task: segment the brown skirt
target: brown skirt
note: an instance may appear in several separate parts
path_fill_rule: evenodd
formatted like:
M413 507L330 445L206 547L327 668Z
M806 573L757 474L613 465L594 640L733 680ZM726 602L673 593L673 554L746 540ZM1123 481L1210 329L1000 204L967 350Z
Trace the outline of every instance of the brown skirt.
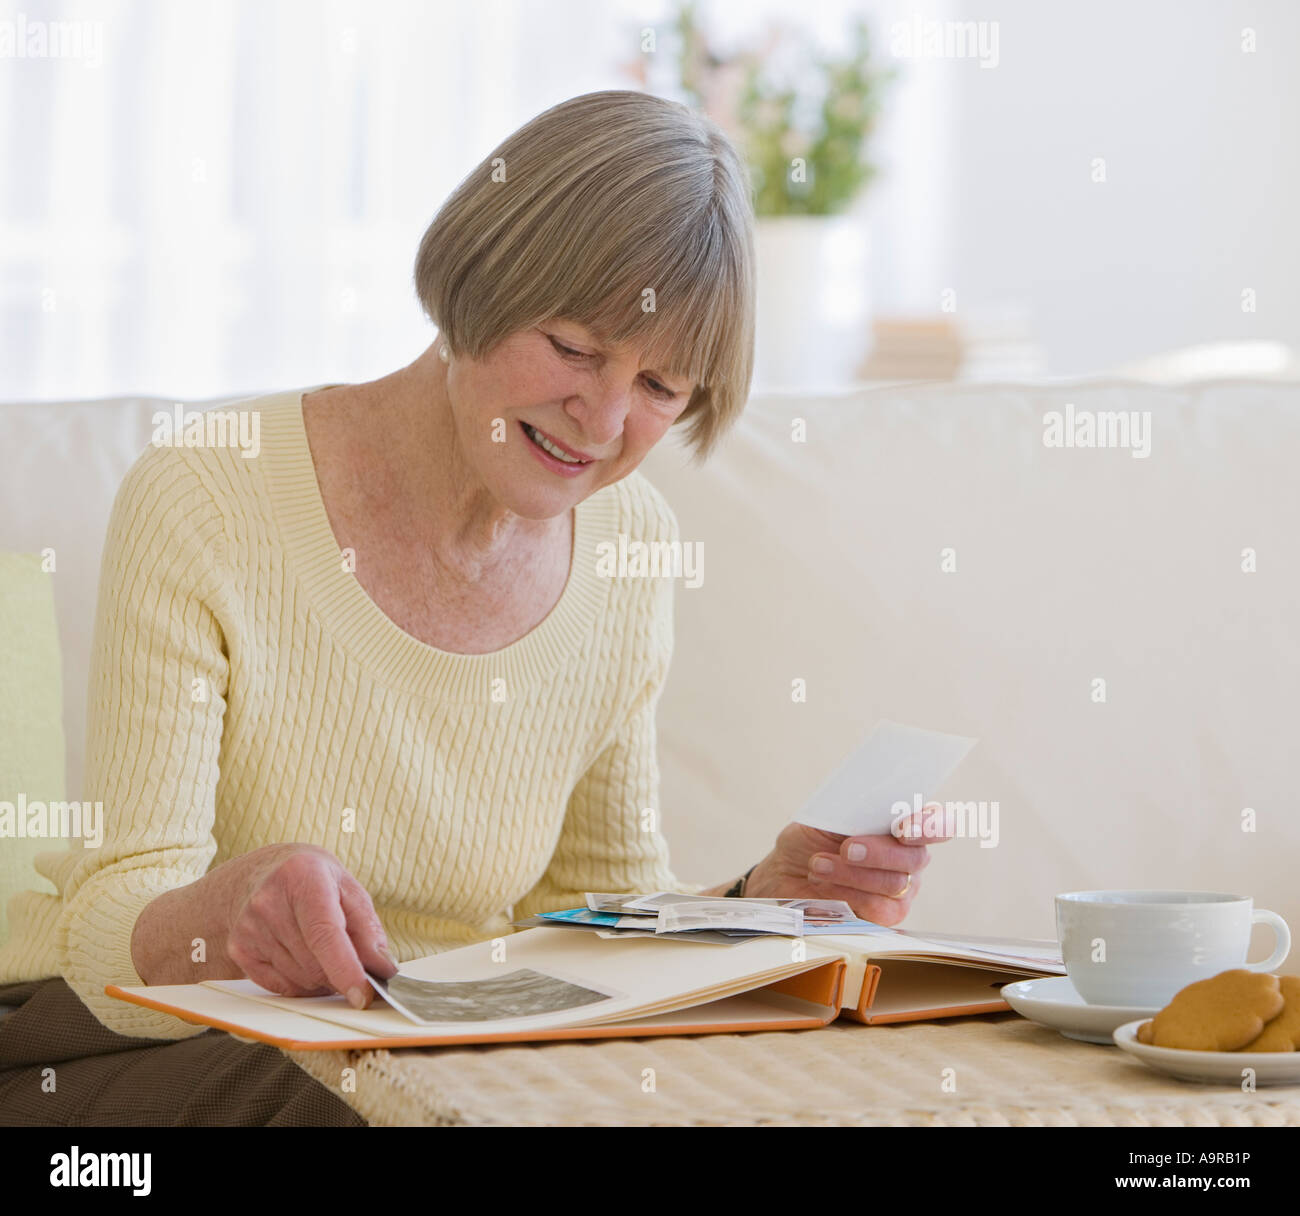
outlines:
M61 977L0 986L0 1004L19 1007L0 1019L0 1126L367 1126L366 1121L336 1095L307 1074L274 1046L245 1044L216 1029L179 1041L135 1038L114 1033L101 1024Z

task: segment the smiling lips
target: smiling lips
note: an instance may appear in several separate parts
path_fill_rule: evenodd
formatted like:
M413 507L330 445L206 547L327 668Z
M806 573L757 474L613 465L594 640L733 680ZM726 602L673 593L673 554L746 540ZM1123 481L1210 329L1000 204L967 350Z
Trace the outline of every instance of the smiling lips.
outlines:
M562 464L575 468L581 467L592 462L594 458L566 446L527 423L521 421L521 427L534 445Z

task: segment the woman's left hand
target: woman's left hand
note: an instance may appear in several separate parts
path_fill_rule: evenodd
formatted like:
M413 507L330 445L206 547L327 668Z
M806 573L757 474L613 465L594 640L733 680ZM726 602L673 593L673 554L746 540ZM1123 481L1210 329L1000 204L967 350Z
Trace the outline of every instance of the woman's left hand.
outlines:
M890 927L904 920L920 885L920 872L930 863L928 844L939 843L950 837L920 834L923 817L900 821L900 835L842 836L792 822L782 830L771 853L754 867L743 894L755 898L826 898L846 901L860 918ZM911 836L902 827L912 823Z

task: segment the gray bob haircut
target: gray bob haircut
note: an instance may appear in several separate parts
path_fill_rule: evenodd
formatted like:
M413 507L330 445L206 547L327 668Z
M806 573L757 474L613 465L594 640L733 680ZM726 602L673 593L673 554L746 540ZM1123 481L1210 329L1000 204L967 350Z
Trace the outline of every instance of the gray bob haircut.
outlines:
M663 375L682 376L697 385L680 419L697 460L705 457L744 409L753 371L755 287L751 182L744 163L724 133L712 121L676 102L634 91L602 91L574 97L542 113L514 132L465 178L441 207L421 239L414 271L415 294L452 352L480 359L510 334L560 316L584 324L603 342L634 344Z

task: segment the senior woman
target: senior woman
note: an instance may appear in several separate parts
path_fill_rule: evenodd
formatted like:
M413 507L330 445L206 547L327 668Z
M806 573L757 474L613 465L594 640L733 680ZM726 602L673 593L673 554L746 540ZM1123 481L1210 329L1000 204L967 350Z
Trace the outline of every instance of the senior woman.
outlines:
M88 796L105 804L104 846L43 857L58 896L27 892L11 905L12 940L0 955L0 1002L19 1007L0 1023L0 1118L39 1123L360 1123L350 1107L279 1054L104 996L105 984L176 984L245 976L282 995L341 993L359 1007L371 999L364 969L389 977L399 961L510 933L512 919L582 903L583 892L678 888L664 840L642 817L658 800L654 715L673 645L670 580L600 577L594 555L602 540L673 541L676 519L636 467L675 423L705 456L741 412L752 370L754 291L751 212L746 171L722 132L684 107L640 93L605 91L552 107L505 140L451 195L424 234L415 265L415 289L439 336L411 365L372 382L281 393L241 403L260 416L260 449L150 447L125 478L109 522L96 623L88 739ZM864 917L890 925L904 918L928 855L922 839L841 838L792 824L744 876L722 875L709 894L843 897Z

